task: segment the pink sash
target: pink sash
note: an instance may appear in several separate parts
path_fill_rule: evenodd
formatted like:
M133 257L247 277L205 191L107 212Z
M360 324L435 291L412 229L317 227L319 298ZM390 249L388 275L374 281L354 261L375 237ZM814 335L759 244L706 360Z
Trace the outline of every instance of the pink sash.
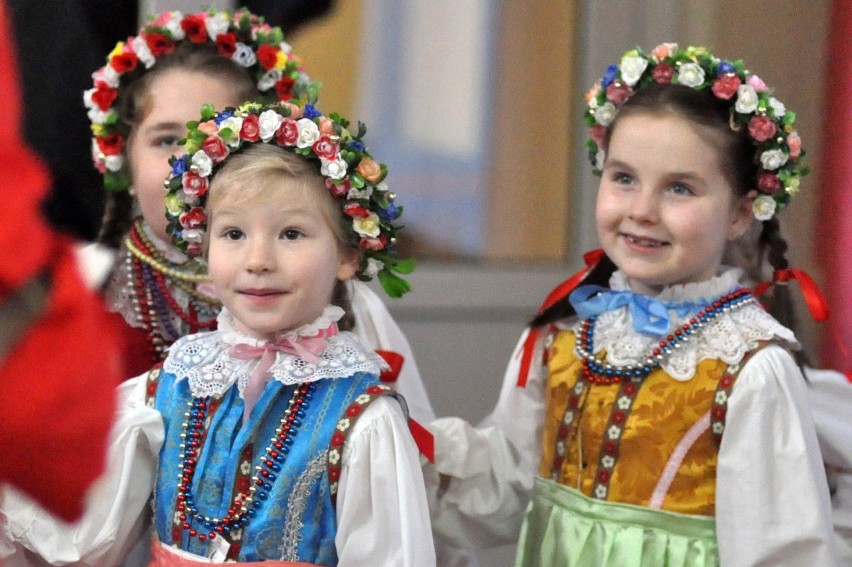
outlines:
M154 540L151 547L152 553L152 558L147 567L196 567L204 565L208 566L214 564L209 561L201 559L197 560L183 557L174 552L171 548L163 545L159 542ZM248 565L268 567L318 567L314 564L299 562L278 561L270 560L271 561L253 562L239 562L240 565Z

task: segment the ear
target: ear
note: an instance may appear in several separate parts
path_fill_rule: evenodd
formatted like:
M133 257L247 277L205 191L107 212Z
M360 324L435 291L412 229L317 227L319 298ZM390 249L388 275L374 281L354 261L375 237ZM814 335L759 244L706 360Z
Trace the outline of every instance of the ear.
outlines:
M738 239L746 233L754 220L752 206L757 194L757 190L751 190L748 194L735 201L732 213L731 222L727 237L730 242Z
M354 277L360 266L360 253L358 249L346 247L342 251L340 257L340 264L337 273L337 279L341 281L345 281Z

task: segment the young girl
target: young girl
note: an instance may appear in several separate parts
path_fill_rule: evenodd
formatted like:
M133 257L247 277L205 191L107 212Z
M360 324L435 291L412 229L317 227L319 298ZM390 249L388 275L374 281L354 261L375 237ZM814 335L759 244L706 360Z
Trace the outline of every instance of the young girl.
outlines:
M595 218L603 251L586 256L589 268L553 292L523 338L490 421L495 427L478 431L456 419L434 421L437 469L441 475L433 524L438 535L455 542L482 545L512 542L523 519L517 565L834 565L828 495L803 379L790 351L799 348L793 334L764 311L741 282L742 270L721 264L725 247L746 232L755 219L763 223L762 241L774 266L783 268L783 245L775 215L799 189L801 147L792 115L742 63L720 60L705 49L663 44L650 53L628 51L588 95L589 149L596 170L602 174Z
M186 135L185 123L197 117L198 109L207 102L220 109L258 98L266 101L299 99L317 90L304 73L300 61L283 40L281 29L268 26L245 9L232 14L212 10L206 13L165 12L142 27L138 35L118 44L107 58L107 64L93 75L95 86L84 95L93 129L93 162L103 174L107 197L107 209L98 241L119 250L119 257L106 293L112 308L126 324L126 377L135 376L162 362L169 346L184 334L214 329L220 301L210 295L204 266L169 244L163 207L163 179L168 175L168 158L181 151L175 143ZM359 281L350 286L357 335L371 348L395 351L405 358L398 384L415 418L427 422L435 417L407 341L379 297Z
M102 510L90 509L79 529L83 534L109 519L116 537L80 554L89 563L125 545L140 512L138 495L154 479L152 565L196 565L211 561L266 562L270 565L435 565L434 552L417 450L409 434L403 407L378 380L382 360L339 325L347 306L344 283L353 277L368 279L379 275L384 288L394 295L406 286L397 274L408 269L394 252L396 205L384 182L386 168L372 159L362 140L363 128L351 134L338 115L323 116L312 105L247 105L215 114L206 106L202 122L191 123L184 156L174 160L166 198L170 231L176 245L191 257L206 253L212 285L223 304L216 331L185 336L174 343L162 368L136 384L119 422L130 428L146 428L151 443L121 460L121 479L104 498ZM11 524L27 527L27 536L42 532L39 524L18 510L9 510ZM36 550L58 543L60 536L46 543L33 539L18 543ZM153 409L144 410L144 399L156 383Z

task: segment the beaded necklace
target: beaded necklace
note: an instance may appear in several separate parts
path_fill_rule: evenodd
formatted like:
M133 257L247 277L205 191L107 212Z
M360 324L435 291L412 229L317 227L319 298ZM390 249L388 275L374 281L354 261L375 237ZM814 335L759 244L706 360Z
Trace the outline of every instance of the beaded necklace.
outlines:
M593 336L597 316L591 316L582 322L575 344L575 351L582 360L582 374L585 379L594 384L607 384L618 383L626 379L644 379L655 369L659 367L665 358L684 343L703 326L721 314L754 302L754 297L746 288L738 288L714 301L702 309L680 327L676 329L664 339L648 354L643 363L624 366L615 366L604 362L594 354Z
M297 387L269 445L261 455L248 489L238 494L224 517L220 518L211 517L201 513L196 505L192 484L208 412L208 404L204 398L194 398L187 403L188 407L182 427L180 454L178 465L180 482L178 486L177 507L183 531L202 542L216 539L218 535L225 535L246 525L268 498L271 489L299 430L313 395L314 383L303 383Z
M175 269L147 238L141 225L141 221L136 221L125 241L125 246L129 253L126 258L129 294L139 321L147 332L149 341L148 350L154 361L162 361L170 345L184 334L213 329L216 325L216 314L222 305L218 300L197 291L195 285L208 279L199 264L192 272L185 272ZM187 308L183 309L169 289L170 283L188 294ZM176 314L187 328L176 328L172 319Z

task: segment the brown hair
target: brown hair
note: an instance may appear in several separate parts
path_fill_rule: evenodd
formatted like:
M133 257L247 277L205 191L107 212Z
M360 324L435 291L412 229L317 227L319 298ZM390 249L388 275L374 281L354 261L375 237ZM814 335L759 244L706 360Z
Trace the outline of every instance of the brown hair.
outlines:
M155 66L148 71L141 65L134 71L123 76L116 105L119 119L131 131L145 116L149 102L148 96L152 82L159 76L170 70L177 69L201 73L217 78L232 86L240 101L249 100L260 97L254 80L246 70L229 59L219 55L214 45L183 43L178 45L171 54L158 58ZM122 239L132 225L134 200L128 191L109 192L106 201L104 217L97 241L113 248L119 248ZM129 171L129 166L125 163L125 169Z
M708 90L697 90L683 85L654 83L640 89L627 100L619 110L606 132L603 147L607 146L620 121L626 116L641 114L669 115L675 114L697 125L710 128L714 135L710 141L717 145L720 164L737 196L744 197L756 188L757 164L755 160L756 151L745 129L732 129L730 122L730 103L717 98ZM775 217L763 222L761 233L755 241L757 248L756 253L749 256L760 265L766 260L776 270L788 268L789 264L786 258L787 244L781 235L779 220ZM795 329L792 319L792 304L788 291L777 289L770 307L771 313L783 324ZM577 314L566 297L532 320L531 325L540 326ZM608 286L611 275L617 268L608 257L603 260L582 283ZM754 273L755 267L750 265L738 265L747 273Z
M238 204L255 198L283 179L296 181L305 194L321 203L323 214L341 249L355 248L342 225L343 214L341 201L333 198L326 188L322 177L312 163L280 147L271 144L255 143L229 157L211 178L206 208L209 228L217 207L227 198L228 204ZM338 324L341 330L350 330L355 326L349 290L346 281L337 281L333 291L331 303L342 308L346 313Z

